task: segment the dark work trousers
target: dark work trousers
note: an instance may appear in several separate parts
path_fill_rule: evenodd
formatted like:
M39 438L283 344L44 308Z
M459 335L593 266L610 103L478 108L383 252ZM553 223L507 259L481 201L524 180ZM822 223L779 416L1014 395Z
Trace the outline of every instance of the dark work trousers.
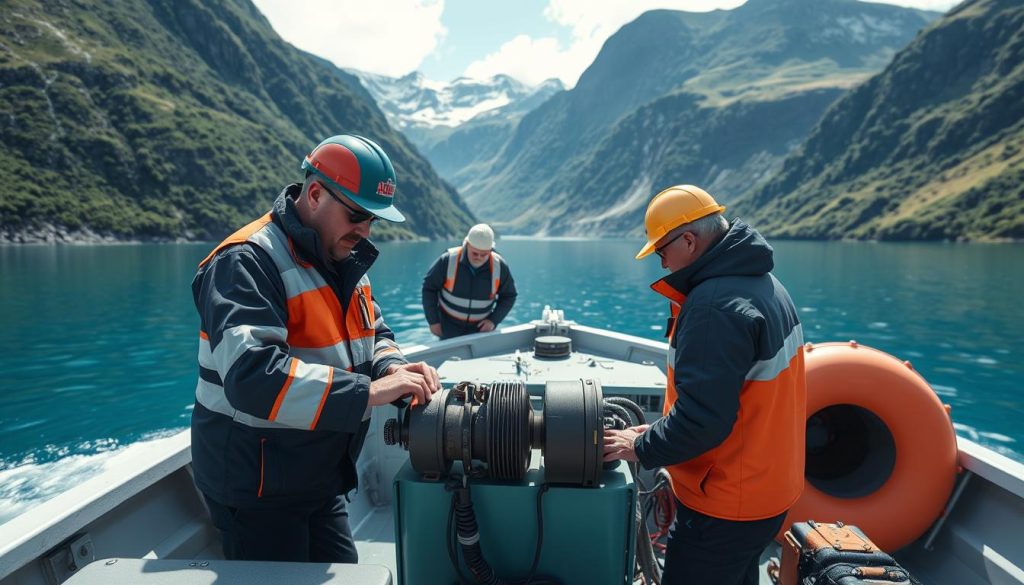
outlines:
M676 518L670 528L662 580L663 585L757 585L759 581L759 557L781 527L786 513L768 519L753 521L733 521L711 517L686 507L677 501Z
M344 497L338 496L318 504L273 508L232 508L206 498L214 524L222 534L224 557L229 560L244 560L355 563L359 560L350 529Z

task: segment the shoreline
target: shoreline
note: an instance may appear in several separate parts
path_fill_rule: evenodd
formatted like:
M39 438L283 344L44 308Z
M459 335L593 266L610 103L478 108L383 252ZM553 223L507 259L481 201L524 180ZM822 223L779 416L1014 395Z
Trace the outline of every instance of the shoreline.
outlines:
M126 237L96 232L88 228L71 230L51 224L47 224L41 228L12 230L0 228L0 247L45 246L131 245L154 244L215 243L221 239L202 237L192 237L188 235L176 237ZM375 241L386 242L433 241L428 238L420 237L416 238L371 238Z
M100 233L88 228L70 229L52 224L46 224L41 227L30 229L10 229L0 227L0 247L37 246L50 246L166 244L199 243L215 242L215 238L195 237L191 234L175 237L124 237L107 233ZM1024 239L1002 238L941 240L917 239L882 240L878 239L837 238L798 238L765 234L768 241L833 242L879 244L933 243L937 244L1024 244ZM642 236L632 237L626 234L553 236L545 235L504 234L501 239L518 240L580 241L614 239L634 239L641 240ZM417 237L413 238L371 238L378 242L440 241L459 238L436 238Z
M155 243L182 243L201 240L190 240L186 238L127 238L109 234L100 233L88 228L70 229L53 224L45 224L40 227L29 229L0 229L0 246L45 245L109 245Z

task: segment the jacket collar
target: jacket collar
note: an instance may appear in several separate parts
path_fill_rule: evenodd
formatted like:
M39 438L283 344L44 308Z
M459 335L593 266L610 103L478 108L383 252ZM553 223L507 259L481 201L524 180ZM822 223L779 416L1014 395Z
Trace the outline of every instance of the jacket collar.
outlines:
M302 224L294 203L301 191L302 183L294 183L285 187L275 200L271 213L274 221L286 233L297 261L306 262L335 273L344 273L350 269L357 271L360 277L372 266L380 251L367 239L360 240L353 248L348 258L335 262L323 254L319 236L316 231Z
M757 231L741 220L735 219L725 235L692 264L660 279L651 285L652 289L680 305L695 287L709 279L724 276L759 276L770 272L774 266L773 257L773 249Z
M494 261L494 250L492 249L487 260L479 267L475 267L470 263L469 258L468 251L465 244L460 246L459 263L464 265L470 269L471 273L475 275L477 272L485 269L489 272L491 269L490 267Z

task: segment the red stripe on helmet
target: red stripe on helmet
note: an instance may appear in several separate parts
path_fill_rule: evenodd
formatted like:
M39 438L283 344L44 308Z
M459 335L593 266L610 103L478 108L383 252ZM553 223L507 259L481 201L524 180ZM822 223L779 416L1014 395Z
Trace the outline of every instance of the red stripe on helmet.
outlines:
M352 193L358 194L361 181L361 170L357 159L354 153L344 146L337 144L328 143L320 146L313 151L310 156L310 164L338 185Z

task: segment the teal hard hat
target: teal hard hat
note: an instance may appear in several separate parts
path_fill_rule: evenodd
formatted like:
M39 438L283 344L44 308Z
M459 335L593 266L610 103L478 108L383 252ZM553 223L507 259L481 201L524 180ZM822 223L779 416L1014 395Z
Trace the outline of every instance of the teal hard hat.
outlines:
M319 144L304 160L301 166L307 173L311 173L326 181L331 187L340 191L360 207L380 218L393 222L405 222L405 216L393 206L396 187L396 175L389 157L375 142L361 136L343 134L328 138Z

